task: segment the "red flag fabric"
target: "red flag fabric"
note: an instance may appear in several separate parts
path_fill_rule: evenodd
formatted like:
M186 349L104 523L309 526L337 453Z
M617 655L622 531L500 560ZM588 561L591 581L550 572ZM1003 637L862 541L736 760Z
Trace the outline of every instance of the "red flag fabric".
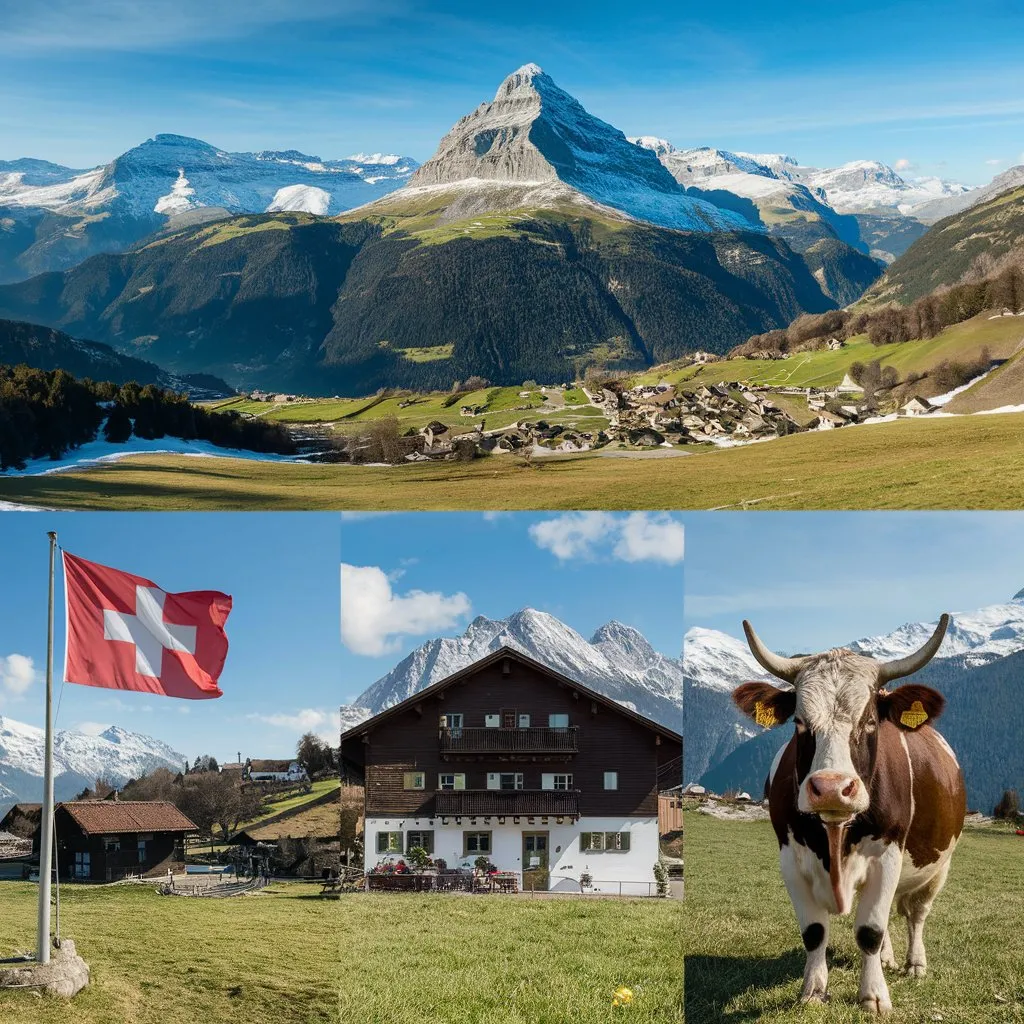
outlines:
M63 553L67 625L67 640L64 681L98 687L145 692L187 699L208 699L222 696L217 682L227 656L228 642L224 627L232 606L232 597L216 591L168 593L147 579Z

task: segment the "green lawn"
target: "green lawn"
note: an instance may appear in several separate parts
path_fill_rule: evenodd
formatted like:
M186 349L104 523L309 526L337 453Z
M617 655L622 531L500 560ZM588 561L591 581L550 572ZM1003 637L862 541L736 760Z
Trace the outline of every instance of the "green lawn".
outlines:
M0 993L0 1018L7 1024L180 1024L233 1021L255 1024L577 1024L625 1019L642 1024L681 1023L681 936L683 905L675 901L357 894L327 901L317 898L318 886L276 885L263 895L214 900L161 897L148 887L63 888L63 929L93 968L93 984L71 1003L16 993ZM35 917L35 886L3 882L0 948L12 950L32 946ZM612 994L622 984L634 991L634 1001L624 1009L612 1009Z
M1024 340L1024 320L1017 318L988 319L992 313L986 312L968 321L949 327L934 338L895 345L872 346L865 335L853 337L841 350L799 353L780 360L732 359L697 368L691 367L669 371L652 371L637 377L638 383L657 383L662 380L691 386L729 381L745 381L752 385L773 386L824 387L838 384L854 362L869 362L878 358L882 364L896 366L902 378L911 372L925 372L947 359L969 362L979 356L983 348L988 348L993 358L1008 358Z
M916 420L799 434L766 443L725 450L695 449L695 455L649 459L611 458L596 454L536 459L532 469L505 455L461 463L419 464L385 468L294 464L171 456L137 456L93 469L42 476L0 478L0 499L47 507L134 510L212 509L602 509L661 508L706 509L737 507L764 509L1000 509L1024 507L1024 417L1012 414Z
M853 935L852 919L833 919L830 940L830 1001L826 1006L797 1007L804 961L803 947L779 870L775 837L768 823L722 822L692 811L685 814L686 896L683 928L685 948L685 1018L688 1024L723 1021L808 1022L835 1024L867 1021L858 1008L859 953ZM1024 839L1001 831L967 831L954 857L949 882L937 899L925 931L930 973L924 980L905 978L898 971L887 974L895 1012L887 1019L894 1024L940 1020L962 1024L993 1024L1024 1020L1024 960L1020 953L1020 923L1024 918ZM892 937L898 963L906 954L906 935L901 919L894 918Z
M336 779L313 781L309 793L297 793L275 802L268 801L265 805L265 812L257 817L241 823L239 829L256 825L269 818L285 812L301 808L321 798L327 793L336 792L340 789L340 781Z

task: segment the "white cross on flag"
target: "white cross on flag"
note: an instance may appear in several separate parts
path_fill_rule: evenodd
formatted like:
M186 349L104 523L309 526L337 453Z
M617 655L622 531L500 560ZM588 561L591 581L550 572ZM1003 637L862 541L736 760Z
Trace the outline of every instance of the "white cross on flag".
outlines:
M67 648L64 681L85 685L139 691L191 699L215 698L222 695L217 682L226 658L228 643L224 626L233 604L230 596L214 591L167 593L147 579L63 553L67 612Z

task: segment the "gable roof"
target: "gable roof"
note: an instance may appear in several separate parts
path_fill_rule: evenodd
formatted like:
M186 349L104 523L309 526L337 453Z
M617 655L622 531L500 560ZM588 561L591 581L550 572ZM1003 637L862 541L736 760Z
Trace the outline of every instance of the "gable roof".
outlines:
M197 826L171 803L164 801L73 801L60 803L57 808L65 810L86 834L198 831Z
M513 648L503 645L495 651L422 690L418 691L408 698L349 729L341 735L341 743L354 738L377 726L382 722L415 706L424 700L453 686L482 669L507 658L514 660L551 678L556 682L577 691L588 698L675 742L682 742L681 734L624 706L613 699L587 687Z
M292 765L298 763L294 757L290 759L250 759L249 764L250 771L261 772L274 772L287 773Z

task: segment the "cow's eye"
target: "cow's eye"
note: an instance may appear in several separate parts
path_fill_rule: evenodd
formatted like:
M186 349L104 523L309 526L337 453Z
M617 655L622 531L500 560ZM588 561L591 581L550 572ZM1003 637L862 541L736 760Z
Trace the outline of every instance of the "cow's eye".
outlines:
M865 724L864 729L866 733L873 733L877 730L877 725L876 721L872 720L868 720Z

